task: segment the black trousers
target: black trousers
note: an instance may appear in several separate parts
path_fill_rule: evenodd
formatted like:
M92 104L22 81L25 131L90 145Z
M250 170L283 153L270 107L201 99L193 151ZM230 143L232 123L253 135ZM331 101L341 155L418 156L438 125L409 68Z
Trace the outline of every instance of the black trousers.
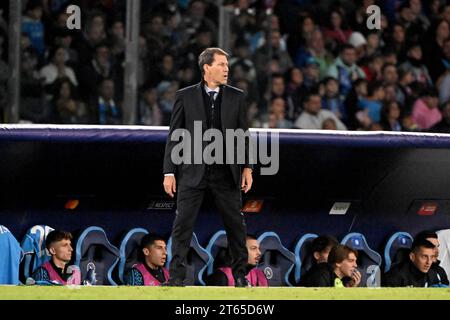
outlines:
M186 273L186 259L190 244L196 219L206 191L209 190L214 199L215 204L222 218L227 236L233 274L235 278L246 276L246 267L248 258L248 254L246 246L246 226L243 214L241 212L242 201L241 200L241 191L236 185L231 174L230 168L226 165L211 165L206 167L205 175L199 185L195 188L183 186L180 182L177 192L177 211L172 230L172 258L169 270L171 279L179 279L184 280Z

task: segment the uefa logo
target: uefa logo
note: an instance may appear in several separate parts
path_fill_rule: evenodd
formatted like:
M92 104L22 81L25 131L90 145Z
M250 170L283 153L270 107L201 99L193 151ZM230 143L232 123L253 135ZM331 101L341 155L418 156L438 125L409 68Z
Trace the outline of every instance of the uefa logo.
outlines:
M264 271L263 271L265 275L268 280L272 279L273 275L273 272L271 268L269 267L264 268Z

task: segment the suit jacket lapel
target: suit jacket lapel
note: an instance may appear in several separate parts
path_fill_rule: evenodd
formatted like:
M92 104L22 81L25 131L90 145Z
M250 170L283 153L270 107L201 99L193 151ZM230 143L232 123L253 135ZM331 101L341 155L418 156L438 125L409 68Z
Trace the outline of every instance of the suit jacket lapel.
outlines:
M207 130L206 120L206 116L204 104L202 89L203 83L201 82L196 85L196 88L194 98L194 105L199 115L202 122L202 126L203 130Z
M230 100L229 102L230 97L227 96L229 92L228 93L227 86L223 84L222 89L222 96L220 112L221 114L221 119L222 131L225 136L225 128L227 128L227 123L229 123L228 118L230 114Z

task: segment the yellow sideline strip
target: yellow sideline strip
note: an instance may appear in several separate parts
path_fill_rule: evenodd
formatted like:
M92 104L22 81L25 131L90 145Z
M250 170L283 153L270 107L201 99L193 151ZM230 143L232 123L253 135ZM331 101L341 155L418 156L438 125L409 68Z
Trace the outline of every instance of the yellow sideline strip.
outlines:
M185 287L181 288L165 287L137 287L119 286L115 287L103 286L82 287L20 286L0 286L0 300L119 300L405 300L450 300L450 288L344 288L340 289L330 288L244 288L222 287Z

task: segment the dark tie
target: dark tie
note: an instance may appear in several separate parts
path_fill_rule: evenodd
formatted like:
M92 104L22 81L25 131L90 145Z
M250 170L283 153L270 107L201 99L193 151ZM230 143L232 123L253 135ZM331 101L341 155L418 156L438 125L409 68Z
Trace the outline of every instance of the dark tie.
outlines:
M210 102L213 109L214 107L214 97L216 93L215 91L211 91L207 94L209 94Z

